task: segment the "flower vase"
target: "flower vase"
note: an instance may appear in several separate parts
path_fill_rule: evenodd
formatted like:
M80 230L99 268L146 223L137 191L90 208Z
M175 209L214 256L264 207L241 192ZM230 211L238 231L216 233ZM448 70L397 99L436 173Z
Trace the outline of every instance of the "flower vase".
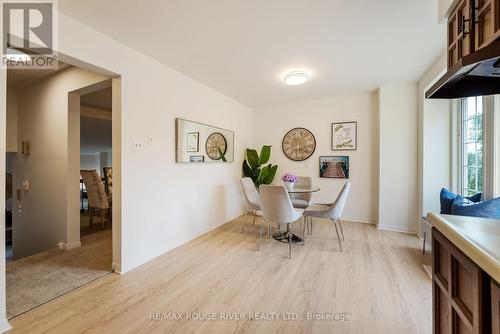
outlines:
M293 182L288 182L284 181L285 186L288 190L292 190L293 188L295 183Z

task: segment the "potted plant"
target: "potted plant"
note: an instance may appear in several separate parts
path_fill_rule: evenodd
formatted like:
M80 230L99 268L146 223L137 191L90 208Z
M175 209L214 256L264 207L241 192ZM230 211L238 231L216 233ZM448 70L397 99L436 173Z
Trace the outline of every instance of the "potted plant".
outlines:
M281 177L283 178L281 178L285 185L288 189L292 189L296 182L298 182L298 177L292 173L290 172L288 172Z
M263 166L265 164L269 161L271 152L271 146L266 145L262 147L260 155L253 149L246 149L246 158L243 162L242 170L245 177L250 177L253 181L257 189L258 189L261 184L271 184L274 178L279 166L270 164Z

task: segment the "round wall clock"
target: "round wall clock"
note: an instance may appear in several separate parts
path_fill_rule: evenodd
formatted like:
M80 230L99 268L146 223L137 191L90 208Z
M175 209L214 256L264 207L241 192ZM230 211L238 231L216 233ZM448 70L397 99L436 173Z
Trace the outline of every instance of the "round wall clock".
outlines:
M218 132L213 132L215 133L210 134L207 139L206 142L206 152L209 158L213 160L219 160L221 157L219 150L224 154L226 153L227 147L227 143L225 138L222 134Z
M314 153L316 146L316 141L314 135L308 130L304 128L294 128L287 133L284 137L282 143L282 148L285 155L290 159L296 161L302 161L307 159Z

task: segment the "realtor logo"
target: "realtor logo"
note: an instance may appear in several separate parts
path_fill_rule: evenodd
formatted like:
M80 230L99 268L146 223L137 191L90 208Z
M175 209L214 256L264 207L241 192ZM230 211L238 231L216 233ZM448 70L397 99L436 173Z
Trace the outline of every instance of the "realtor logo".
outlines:
M53 68L57 67L57 62L54 54L55 44L55 2L50 0L40 1L35 0L27 1L20 0L14 1L6 0L2 0L3 35L2 44L3 57L2 66L19 69L28 69Z

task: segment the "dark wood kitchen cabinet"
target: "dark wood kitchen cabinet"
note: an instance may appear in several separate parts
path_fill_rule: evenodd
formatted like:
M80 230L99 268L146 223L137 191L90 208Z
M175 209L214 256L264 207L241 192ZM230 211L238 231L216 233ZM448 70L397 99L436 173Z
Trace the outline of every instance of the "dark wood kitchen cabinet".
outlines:
M498 327L498 311L499 295L497 282L493 279L435 228L433 228L433 282L432 286L433 292L433 334L467 333L474 334L483 334L500 333L498 330L492 331L495 325L492 323L496 313L496 322ZM495 297L497 303L493 306ZM496 292L493 291L496 286Z
M472 12L471 0L461 0L451 13L448 19L448 68L452 67L463 57L473 52L473 34L471 34L471 29L470 20Z
M500 333L500 287L496 282L492 281L491 284L491 298L492 320L492 333Z
M500 37L500 0L460 0L451 12L448 18L448 69L452 68L461 58L482 48L488 45Z
M474 37L475 41L475 51L489 44L497 39L500 35L500 0L475 0L475 6L473 7L474 15L474 27L475 33Z

